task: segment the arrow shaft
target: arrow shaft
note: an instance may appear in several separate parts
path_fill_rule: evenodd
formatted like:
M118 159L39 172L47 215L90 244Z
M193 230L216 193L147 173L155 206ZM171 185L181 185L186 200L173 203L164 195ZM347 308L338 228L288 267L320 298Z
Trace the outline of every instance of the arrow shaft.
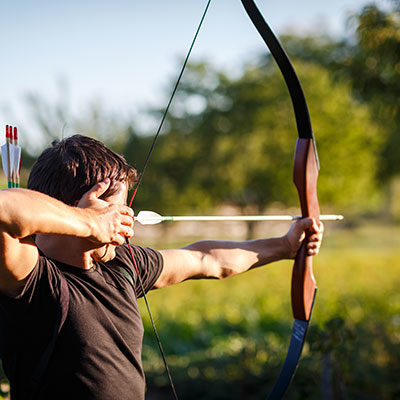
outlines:
M144 224L156 221L160 222L167 221L176 221L174 222L183 221L291 221L296 220L301 218L301 216L279 215L271 215L267 216L263 215L249 215L245 216L171 216L147 217L142 219L140 218L136 219L141 223ZM342 220L344 216L338 215L321 215L319 220L330 221L335 221Z

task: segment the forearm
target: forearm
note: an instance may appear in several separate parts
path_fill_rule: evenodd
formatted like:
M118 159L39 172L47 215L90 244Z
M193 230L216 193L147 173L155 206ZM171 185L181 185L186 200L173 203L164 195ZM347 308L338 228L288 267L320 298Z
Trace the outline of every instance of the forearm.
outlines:
M250 269L271 263L282 259L289 258L288 245L287 241L285 237L280 238L260 239L256 240L235 242L233 241L202 241L194 243L185 248L196 252L200 255L204 273L206 278L216 278L220 279L232 276L246 271Z
M70 235L84 237L90 237L92 233L92 217L89 211L75 207L71 207L51 197L38 192L25 189L5 189L0 192L0 230L15 238L23 238L33 234L49 234Z
M163 271L153 288L159 288L178 283L188 279L196 279L211 278L220 279L232 276L269 263L283 259L294 259L308 230L311 234L307 239L307 255L317 255L322 238L323 224L318 225L312 218L305 218L295 222L284 236L277 238L235 242L231 241L200 241L189 245L181 249L162 250L164 265Z

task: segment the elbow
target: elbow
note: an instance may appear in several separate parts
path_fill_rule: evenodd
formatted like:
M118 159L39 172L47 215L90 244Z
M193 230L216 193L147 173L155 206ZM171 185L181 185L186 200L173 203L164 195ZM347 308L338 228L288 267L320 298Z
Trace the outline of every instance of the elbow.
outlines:
M17 239L23 237L23 228L15 219L11 210L10 204L6 202L7 198L3 194L3 193L12 189L6 189L1 191L0 202L0 230L1 234L7 235L13 239Z
M20 239L30 235L24 231L24 229L17 224L0 224L0 230L3 235L7 235L13 239Z
M231 268L227 267L221 267L220 270L218 278L219 279L221 280L224 279L231 277L237 274L238 273Z
M207 277L212 278L220 280L228 278L237 274L237 270L236 272L235 269L228 265L214 265L212 269L212 273L209 273Z
M201 262L203 273L203 277L209 279L216 279L220 280L228 278L237 274L238 272L233 265L231 265L224 260L220 260L220 259L209 254L203 255Z

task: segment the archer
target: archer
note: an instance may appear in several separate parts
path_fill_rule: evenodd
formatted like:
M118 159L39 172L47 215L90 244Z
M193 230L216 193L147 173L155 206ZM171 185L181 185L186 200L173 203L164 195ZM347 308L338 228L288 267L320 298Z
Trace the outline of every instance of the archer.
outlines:
M7 189L0 191L0 349L4 369L11 385L11 399L65 399L78 398L104 400L144 399L145 381L141 358L143 327L136 300L144 295L140 281L145 292L179 283L189 279L223 279L283 259L293 259L305 236L305 231L312 231L307 246L308 255L318 255L324 228L309 217L293 223L288 232L282 237L239 242L207 240L196 242L179 249L160 250L125 244L126 238L133 237L134 213L126 204L128 191L137 181L137 171L127 164L123 157L106 148L101 142L81 135L76 135L55 143L40 155L30 174L27 189ZM129 245L133 253L137 272L129 252Z

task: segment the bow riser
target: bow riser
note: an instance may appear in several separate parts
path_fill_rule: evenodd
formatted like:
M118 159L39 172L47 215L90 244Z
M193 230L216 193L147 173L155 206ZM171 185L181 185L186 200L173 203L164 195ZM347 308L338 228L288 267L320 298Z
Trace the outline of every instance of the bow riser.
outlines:
M302 216L315 218L318 224L320 211L318 201L317 193L318 163L316 156L314 143L312 138L308 139L301 138L297 140L294 161L294 169L293 180L298 192L300 201ZM307 255L308 232L296 257L292 274L292 289L291 293L292 299L292 310L295 319L306 321L310 319L316 291L316 282L313 273L313 257ZM298 282L302 282L301 286Z
M318 162L316 156L314 142L312 138L300 138L297 139L294 158L293 180L299 195L302 217L312 217L319 221L320 212L317 194L317 183L319 171Z
M315 279L313 273L313 269L312 256L307 256L307 251L305 243L303 243L300 250L297 254L293 268L292 275L292 288L291 292L292 304L292 311L295 319L303 321L309 321L311 314L317 288ZM302 282L302 285L299 285L298 282Z

